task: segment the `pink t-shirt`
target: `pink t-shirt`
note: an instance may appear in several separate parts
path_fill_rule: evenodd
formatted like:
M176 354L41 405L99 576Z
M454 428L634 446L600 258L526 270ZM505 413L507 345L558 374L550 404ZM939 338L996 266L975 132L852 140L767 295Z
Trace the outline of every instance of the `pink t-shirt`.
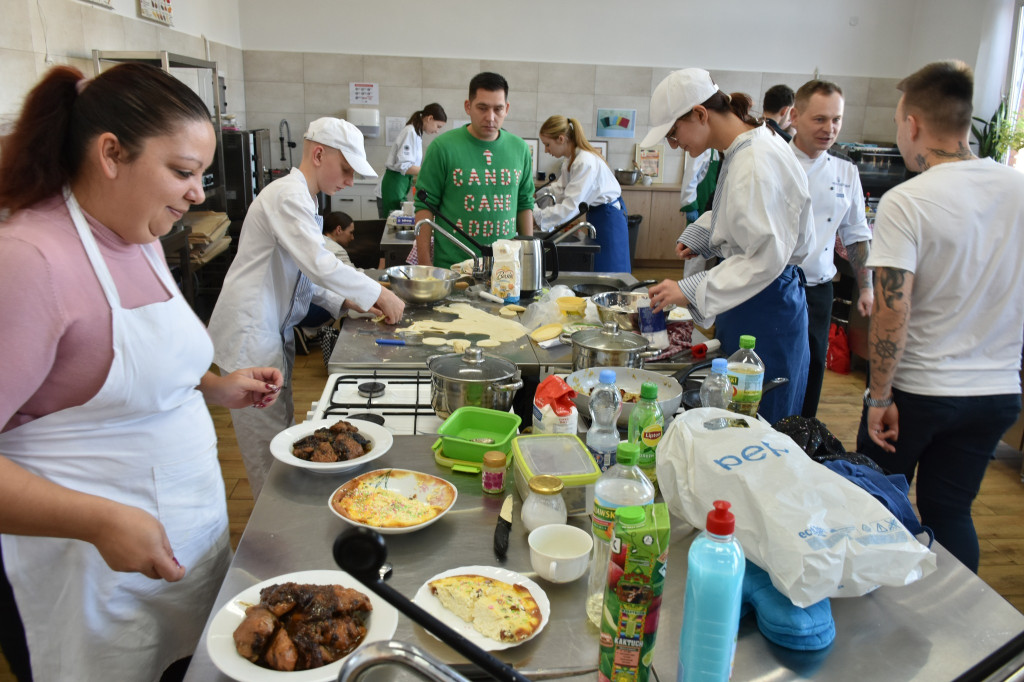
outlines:
M55 197L18 212L0 226L0 368L4 389L0 394L0 423L2 432L64 408L83 404L97 394L106 378L113 360L111 310L62 198ZM170 299L172 295L161 282L139 244L131 244L87 215L87 220L115 284L124 308L131 309Z

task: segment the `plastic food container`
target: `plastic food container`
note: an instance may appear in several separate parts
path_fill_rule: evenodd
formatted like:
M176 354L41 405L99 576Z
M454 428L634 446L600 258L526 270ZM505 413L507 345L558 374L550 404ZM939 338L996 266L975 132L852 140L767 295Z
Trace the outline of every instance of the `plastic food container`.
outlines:
M567 317L571 321L583 320L586 310L587 299L579 297L571 297L561 297L556 299L556 303L561 313Z
M512 442L514 479L519 496L525 500L529 493L529 479L539 475L553 475L561 479L564 485L562 493L569 516L588 514L586 486L591 485L597 480L601 472L589 450L581 439L573 434L535 434L515 437Z
M465 406L457 409L444 421L438 430L442 449L445 457L450 459L478 463L482 463L484 453L491 451L506 453L510 451L513 437L518 433L521 418L513 413L472 406Z

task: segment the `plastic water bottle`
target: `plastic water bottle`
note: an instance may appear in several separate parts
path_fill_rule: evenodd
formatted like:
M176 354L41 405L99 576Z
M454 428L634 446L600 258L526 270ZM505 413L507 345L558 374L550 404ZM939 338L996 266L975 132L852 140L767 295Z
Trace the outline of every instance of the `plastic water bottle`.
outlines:
M741 546L733 537L735 517L729 510L730 502L714 501L714 510L708 513L706 528L692 543L689 551L683 620L680 642L677 682L719 682L730 679L735 651L741 606L742 586L745 568L745 556Z
M665 417L657 399L658 395L657 384L650 382L644 382L641 386L641 392L640 397L630 414L628 425L628 439L630 443L635 443L640 446L639 467L653 484L657 487L656 464L656 450L664 430Z
M639 447L635 444L623 442L618 445L615 464L602 474L595 484L592 524L594 543L590 566L586 607L587 616L591 622L600 627L608 565L611 554L611 542L615 521L615 509L626 506L641 506L653 503L655 492L653 484L637 466Z
M727 375L728 361L722 357L712 360L711 372L705 379L700 388L700 399L702 407L715 407L727 409L732 398L732 386Z
M743 334L740 338L740 348L728 360L728 378L733 388L733 393L728 408L731 411L753 417L757 416L758 407L761 400L765 368L763 362L754 351L755 343L755 337Z
M616 376L614 370L602 369L599 375L599 383L592 389L589 399L589 406L591 418L591 425L586 436L586 444L603 473L615 463L616 453L620 440L616 424L622 409L621 396L615 384Z

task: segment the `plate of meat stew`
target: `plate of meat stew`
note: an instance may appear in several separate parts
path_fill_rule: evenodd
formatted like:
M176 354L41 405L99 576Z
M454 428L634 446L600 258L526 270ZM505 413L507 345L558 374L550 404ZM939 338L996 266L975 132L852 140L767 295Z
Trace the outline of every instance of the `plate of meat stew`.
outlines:
M206 643L212 661L222 673L242 682L329 682L336 679L346 656L363 644L391 639L398 625L398 611L345 572L334 570L312 570L282 575L251 586L234 597L218 611L209 626ZM275 669L273 664L286 670Z
M287 428L275 436L270 443L270 450L275 458L289 465L320 473L334 473L347 471L358 468L384 455L393 445L393 437L387 429L374 423L355 419L346 420L335 418L323 420L309 421Z

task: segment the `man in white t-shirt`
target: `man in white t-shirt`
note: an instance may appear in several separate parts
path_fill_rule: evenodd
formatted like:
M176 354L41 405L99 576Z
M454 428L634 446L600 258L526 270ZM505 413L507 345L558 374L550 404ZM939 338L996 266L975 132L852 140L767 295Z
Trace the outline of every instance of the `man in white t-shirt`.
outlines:
M810 359L807 385L801 415L808 418L816 416L825 369L833 300L833 280L837 271L833 261L837 233L846 248L856 276L859 294L854 300L862 316L869 316L872 305L872 278L866 263L870 250L871 233L865 218L865 203L858 170L852 162L833 154L832 149L842 127L844 108L843 92L835 83L814 79L802 85L796 93L792 116L797 131L789 144L807 175L814 217L815 243L807 259L801 265L806 281Z
M979 547L971 515L971 504L978 491L992 452L1021 409L1020 382L1021 350L1024 339L1024 270L1018 261L1024 250L1024 174L990 159L976 159L969 147L973 91L972 71L961 62L933 62L897 85L903 93L896 111L897 143L909 169L921 174L886 192L879 205L869 266L875 269L875 303L869 331L870 381L857 447L888 472L917 476L916 500L923 524L932 528L938 541L971 570L978 571Z

